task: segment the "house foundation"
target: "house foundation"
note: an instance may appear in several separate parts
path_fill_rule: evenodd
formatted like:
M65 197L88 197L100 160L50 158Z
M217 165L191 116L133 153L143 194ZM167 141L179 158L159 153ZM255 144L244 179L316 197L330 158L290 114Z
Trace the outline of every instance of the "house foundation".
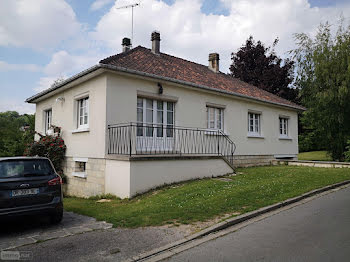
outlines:
M232 167L219 156L131 156L118 156L110 155L104 159L90 158L86 159L85 170L85 175L81 175L76 171L77 165L76 160L82 160L71 157L66 157L64 169L68 182L66 188L66 194L71 196L86 197L110 193L121 198L130 198L134 196L148 191L154 188L168 184L189 180L220 176L234 172ZM234 156L234 167L248 167L257 166L270 165L277 159L272 155L258 155L252 156L244 155Z

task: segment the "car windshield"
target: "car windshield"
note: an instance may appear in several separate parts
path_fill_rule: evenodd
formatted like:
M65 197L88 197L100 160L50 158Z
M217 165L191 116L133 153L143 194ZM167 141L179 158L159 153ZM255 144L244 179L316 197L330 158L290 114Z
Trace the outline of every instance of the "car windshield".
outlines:
M53 170L49 161L45 159L37 159L39 160L31 159L26 160L20 159L22 160L12 160L0 161L0 179L3 178L21 177L32 176L43 176L51 174Z

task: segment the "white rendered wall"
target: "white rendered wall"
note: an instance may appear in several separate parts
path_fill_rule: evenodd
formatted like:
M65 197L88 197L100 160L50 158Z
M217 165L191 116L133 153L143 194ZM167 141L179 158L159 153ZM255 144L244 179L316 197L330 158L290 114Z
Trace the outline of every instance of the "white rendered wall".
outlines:
M177 182L200 178L220 176L233 173L232 169L223 159L203 159L201 160L188 159L184 160L162 160L130 161L130 196L133 196L137 194L142 193L156 187Z
M163 89L163 96L169 96L178 98L175 104L175 125L179 126L207 128L207 120L206 107L207 103L217 104L225 107L224 112L224 131L237 145L235 155L294 155L298 154L298 116L295 110L260 102L256 102L227 95L204 91L200 89L190 89L179 86L162 83ZM158 90L157 81L133 78L113 73L107 73L107 124L112 124L132 122L136 122L137 113L136 108L138 91L147 92L151 94L158 95ZM252 138L247 136L248 132L248 110L261 112L261 132L262 138ZM279 116L284 116L289 117L289 132L290 140L285 140L279 139Z
M62 136L67 146L66 157L73 157L98 158L105 158L106 109L106 75L100 75L100 76L75 86L52 96L36 104L35 130L44 135L44 111L48 109L52 109L52 124L62 128ZM73 131L77 129L77 99L81 96L85 96L89 95L89 131L77 133ZM64 98L64 102L56 101L58 97Z
M130 197L130 161L110 160L106 159L105 178L105 193L107 194L109 193L117 196L121 198L126 198Z

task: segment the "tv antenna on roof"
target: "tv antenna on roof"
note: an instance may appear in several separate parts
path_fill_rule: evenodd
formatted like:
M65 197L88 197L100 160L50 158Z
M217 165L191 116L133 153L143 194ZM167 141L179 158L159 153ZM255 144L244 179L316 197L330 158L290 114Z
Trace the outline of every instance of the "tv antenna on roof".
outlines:
M135 3L133 4L127 5L119 7L116 7L116 9L124 9L131 8L131 15L132 13L131 22L131 44L133 44L133 11L134 7L136 7L140 5L139 3Z

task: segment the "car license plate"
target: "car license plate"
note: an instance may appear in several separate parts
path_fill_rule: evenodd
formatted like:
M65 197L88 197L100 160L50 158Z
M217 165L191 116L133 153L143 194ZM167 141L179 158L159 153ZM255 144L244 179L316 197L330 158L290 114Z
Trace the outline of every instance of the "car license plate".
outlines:
M12 190L12 197L18 196L29 195L34 195L39 193L39 188L29 188L31 189L26 189Z

